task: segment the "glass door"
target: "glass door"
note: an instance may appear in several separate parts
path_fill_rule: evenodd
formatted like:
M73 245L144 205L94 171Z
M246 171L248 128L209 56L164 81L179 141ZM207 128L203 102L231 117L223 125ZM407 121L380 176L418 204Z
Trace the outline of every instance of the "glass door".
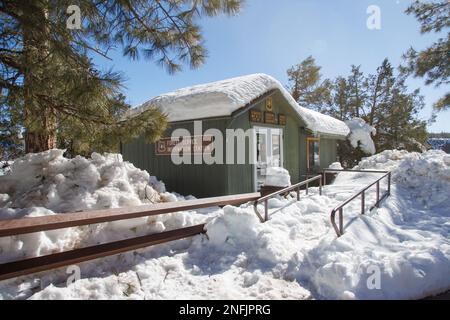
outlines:
M256 138L255 141L256 147L255 184L257 190L259 190L265 181L266 171L268 167L283 167L283 129L275 128L255 127Z

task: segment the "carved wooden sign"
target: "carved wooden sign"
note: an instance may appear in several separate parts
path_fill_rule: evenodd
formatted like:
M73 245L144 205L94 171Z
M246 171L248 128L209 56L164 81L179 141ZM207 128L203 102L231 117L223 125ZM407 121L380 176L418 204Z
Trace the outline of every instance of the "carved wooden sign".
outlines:
M279 114L278 117L278 124L280 125L284 125L282 126L286 125L286 116L283 114Z
M264 115L265 121L263 122L270 124L276 124L276 118L274 113L272 112L265 112Z
M250 110L250 121L253 122L262 122L262 112L258 110Z
M214 143L213 136L205 135L201 136L186 136L178 138L163 138L159 140L155 143L155 152L157 156L166 156L171 155L173 150L176 146L181 149L175 151L179 154L189 154L193 155L202 154L211 154L214 147Z

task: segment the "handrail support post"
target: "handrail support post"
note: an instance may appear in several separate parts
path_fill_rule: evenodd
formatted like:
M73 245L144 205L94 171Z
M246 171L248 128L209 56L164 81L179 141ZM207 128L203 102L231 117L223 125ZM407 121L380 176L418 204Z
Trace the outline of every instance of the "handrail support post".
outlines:
M319 195L322 195L322 179L319 179Z
M362 191L361 196L361 214L364 215L365 213L365 191Z
M268 209L268 199L265 199L264 202L265 219L266 223L267 222L269 218Z
M378 179L376 186L376 207L379 207L380 197L380 182Z
M389 172L388 175L388 189L387 194L390 195L391 191L391 172Z

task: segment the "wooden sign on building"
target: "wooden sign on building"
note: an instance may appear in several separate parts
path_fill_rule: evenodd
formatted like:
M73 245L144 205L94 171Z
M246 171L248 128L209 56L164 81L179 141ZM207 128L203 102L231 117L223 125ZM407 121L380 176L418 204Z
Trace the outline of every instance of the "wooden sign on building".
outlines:
M207 135L201 136L186 136L178 138L163 138L159 140L155 143L155 152L157 156L167 156L171 155L175 147L181 148L174 152L181 153L185 153L190 155L207 154L212 154L214 147L214 141L213 136Z
M265 112L264 115L265 120L264 122L268 124L276 124L276 117L274 113L272 112Z
M250 113L250 121L253 122L262 122L262 112L258 110L250 110L249 115Z

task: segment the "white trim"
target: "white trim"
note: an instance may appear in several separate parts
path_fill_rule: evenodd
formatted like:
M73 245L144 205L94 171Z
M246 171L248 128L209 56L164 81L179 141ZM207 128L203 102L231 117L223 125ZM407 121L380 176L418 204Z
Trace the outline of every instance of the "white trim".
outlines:
M258 154L257 149L257 142L258 144L257 136L258 132L266 133L266 159L268 163L272 161L273 154L272 141L272 132L278 134L280 138L280 167L284 168L284 128L275 127L257 126L253 126L253 141L254 139L253 148L254 154L253 158L254 162L253 175L253 187L254 191L257 191L258 182L257 179L257 167L258 163L257 154Z

